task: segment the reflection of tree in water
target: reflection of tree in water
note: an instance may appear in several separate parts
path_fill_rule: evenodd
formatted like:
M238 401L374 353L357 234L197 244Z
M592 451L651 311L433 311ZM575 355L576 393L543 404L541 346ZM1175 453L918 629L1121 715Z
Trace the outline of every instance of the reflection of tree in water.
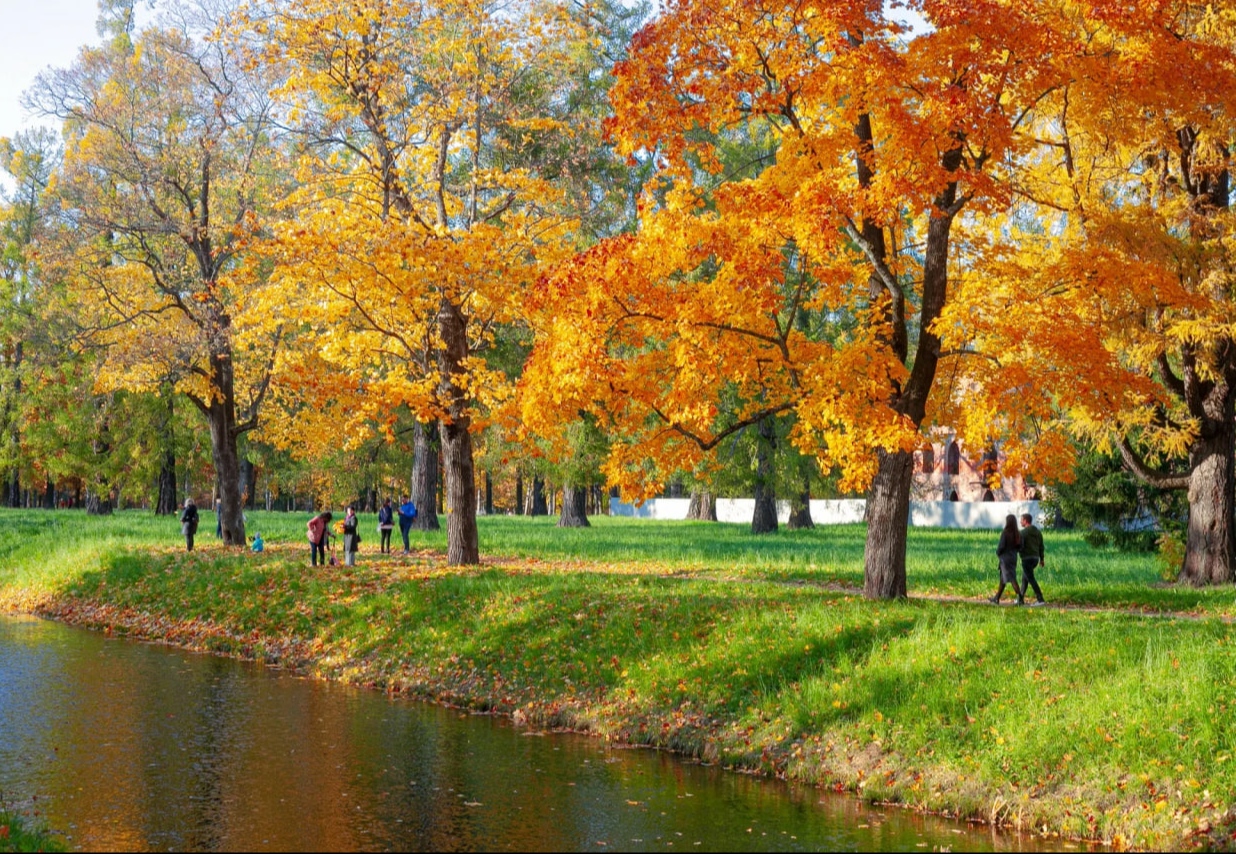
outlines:
M955 824L866 807L854 800L684 762L661 752L608 749L598 740L569 736L529 736L505 722L385 697L378 693L292 679L229 661L123 642L57 626L46 626L57 642L35 653L7 644L0 619L0 682L24 697L22 712L50 720L45 734L24 724L0 732L30 731L28 756L47 756L54 745L61 749L38 794L50 794L49 822L73 831L72 844L94 849L323 849L482 850L496 848L597 850L597 841L620 849L695 848L731 850L912 848L944 843L978 850L1014 845L1033 849L1034 841L969 832L959 840ZM35 790L0 766L0 783ZM0 726L15 712L0 701Z

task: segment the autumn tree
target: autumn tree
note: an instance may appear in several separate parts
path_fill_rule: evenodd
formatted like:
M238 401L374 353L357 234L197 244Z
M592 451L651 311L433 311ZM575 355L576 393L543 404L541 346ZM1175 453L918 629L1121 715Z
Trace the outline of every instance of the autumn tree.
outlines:
M53 253L76 294L82 341L107 351L97 382L99 391L172 388L184 394L207 420L221 506L224 543L238 545L245 543L237 448L238 437L256 426L281 335L278 324L269 324L255 295L265 286L262 271L246 264L248 245L277 190L277 147L272 144L268 83L244 61L233 42L216 36L220 3L166 5L158 25L133 36L131 19L102 47L83 49L73 66L43 74L28 97L33 106L64 121L66 153L56 181L65 229Z
M624 154L654 153L663 180L660 195L647 196L638 234L613 240L583 255L546 285L540 298L563 309L531 365L551 405L591 408L630 439L614 447L607 474L642 494L659 484L640 470L650 455L661 473L686 469L728 434L790 410L798 417L793 441L844 471L843 488L869 487L864 589L867 597L904 597L906 535L913 454L931 410L942 349L935 323L948 301L954 225L966 210L982 211L1006 204L1017 153L1033 143L1026 122L1040 99L1058 85L1070 47L1045 4L925 2L912 4L926 25L910 35L883 3L751 4L738 0L675 1L637 36L630 59L617 67L612 131ZM843 335L815 335L798 328L797 317L806 309L825 319L854 319ZM729 164L725 148L739 137L760 143L761 154L747 163ZM735 421L718 423L717 402L726 393L743 403Z
M494 5L490 0L362 0L342 6L325 0L287 0L251 6L252 29L269 37L270 56L285 64L287 84L279 90L306 144L293 224L280 234L278 280L303 297L293 305L318 332L317 357L333 366L321 379L323 396L363 386L362 402L375 413L406 405L421 421L436 420L444 462L449 564L473 564L479 561L472 431L482 426L484 412L509 394L509 381L482 358L498 327L521 315L523 289L564 252L572 224L559 203L562 195L525 153L568 131L565 94L571 86L569 70L586 38L558 5L536 2Z
M6 488L8 507L18 507L21 502L21 425L23 413L23 375L26 371L25 357L32 338L38 335L36 301L40 284L37 243L49 220L48 188L59 157L59 143L51 131L42 128L19 133L11 139L0 139L0 168L7 174L12 186L11 192L0 189L0 286L3 290L0 312L0 428L3 432L1 462L8 474Z
M1070 72L1040 104L1033 123L1036 147L1024 153L1015 204L1007 214L979 224L984 252L960 282L959 299L940 325L953 348L970 353L955 369L976 403L957 420L969 434L1004 433L1009 451L1025 465L1058 470L1071 464L1072 438L1120 453L1126 467L1150 487L1186 491L1189 510L1180 580L1196 586L1236 581L1236 339L1231 326L1236 305L1230 151L1236 127L1236 8L1230 4L1132 3L1118 14L1103 4L1083 5L1069 24L1081 35Z

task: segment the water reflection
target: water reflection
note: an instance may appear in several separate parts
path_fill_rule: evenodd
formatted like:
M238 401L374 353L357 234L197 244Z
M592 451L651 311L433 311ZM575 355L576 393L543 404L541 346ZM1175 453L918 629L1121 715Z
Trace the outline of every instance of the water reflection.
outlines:
M863 806L851 800L690 764L650 751L608 749L591 738L527 735L506 723L338 686L302 680L242 663L123 641L44 622L0 618L0 791L37 796L48 821L78 848L113 850L489 850L934 850L1034 850L1036 841Z

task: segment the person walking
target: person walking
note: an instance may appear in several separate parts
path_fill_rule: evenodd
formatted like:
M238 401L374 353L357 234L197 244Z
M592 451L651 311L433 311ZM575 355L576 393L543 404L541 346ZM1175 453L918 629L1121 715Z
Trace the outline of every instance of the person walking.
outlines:
M331 511L322 511L307 523L307 534L311 549L311 566L317 566L319 555L323 566L327 566L326 551L326 546L330 536L329 525L333 517Z
M343 543L345 562L345 566L355 566L357 549L361 539L359 532L359 520L352 505L346 508L345 518L342 524L343 528Z
M1033 523L1032 515L1025 513L1020 516L1021 528L1020 534L1021 538L1020 554L1023 574L1021 588L1024 596L1032 587L1038 600L1030 606L1042 606L1046 604L1042 592L1035 576L1035 569L1045 563L1044 543L1041 531Z
M407 497L398 509L399 519L399 525L403 542L403 554L410 554L410 548L409 535L413 521L417 514L417 510L410 497Z
M394 512L390 498L386 498L378 513L378 528L380 535L380 552L389 554L391 549L390 545L394 523Z
M194 539L199 523L199 517L198 510L191 496L185 500L183 512L180 517L182 532L186 542L186 550L192 553L194 545Z
M988 601L998 605L1006 585L1011 584L1017 596L1017 605L1024 605L1024 594L1017 582L1017 564L1021 542L1016 516L1009 514L999 540L996 552L999 560L1000 579L997 593Z
M221 539L223 535L222 528L221 499L222 498L216 497L214 504L215 513L217 521L216 536Z

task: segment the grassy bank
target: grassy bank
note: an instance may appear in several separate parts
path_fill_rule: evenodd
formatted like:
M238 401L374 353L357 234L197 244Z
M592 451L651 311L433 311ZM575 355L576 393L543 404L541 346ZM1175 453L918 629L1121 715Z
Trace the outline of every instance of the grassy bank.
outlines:
M320 675L510 714L528 723L588 730L610 739L670 747L701 758L857 791L869 798L1064 834L1154 847L1214 843L1236 786L1234 628L1222 619L1154 617L1120 611L1028 610L916 599L899 603L867 603L846 592L861 576L861 530L843 527L756 541L737 527L606 521L590 531L556 531L542 520L482 519L486 550L508 555L476 570L448 570L432 550L386 560L366 553L356 569L309 569L301 542L304 517L254 516L272 550L262 555L230 554L210 544L189 558L175 548L175 525L133 513L100 522L66 514L0 513L0 609L36 611L71 621L284 664ZM1233 593L1149 589L1156 571L1149 560L1091 551L1078 539L1049 535L1048 597L1107 606L1185 604L1190 611L1227 612ZM912 544L911 590L977 598L990 587L990 534L916 531ZM790 585L787 578L834 585Z
M0 808L0 852L60 852L66 850L64 843L40 826L30 824L26 818L16 812Z

